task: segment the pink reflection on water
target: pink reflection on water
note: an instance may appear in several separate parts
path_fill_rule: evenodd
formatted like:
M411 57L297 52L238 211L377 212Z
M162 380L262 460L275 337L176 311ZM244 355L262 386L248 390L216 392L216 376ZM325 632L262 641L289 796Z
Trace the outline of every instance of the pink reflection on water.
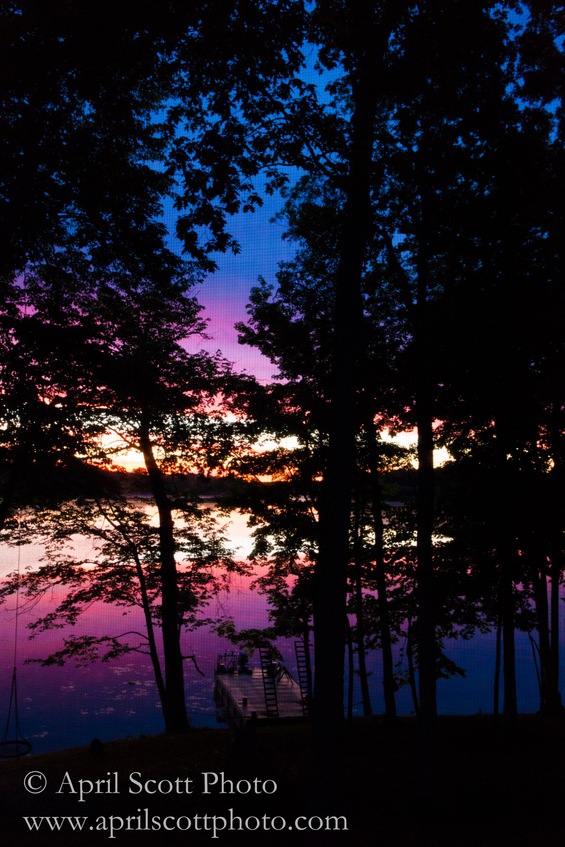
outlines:
M106 635L144 627L140 609L131 609L125 616L122 609L102 604L94 606L80 618L75 627L41 633L30 642L26 625L51 609L62 596L60 588L47 593L33 609L21 609L17 641L19 708L22 730L33 744L35 753L88 744L94 736L106 740L158 733L163 729L161 710L149 657L133 653L112 662L98 662L81 669L69 664L62 667L25 664L26 659L45 657L61 647L63 637L72 634ZM468 714L492 711L492 678L494 666L494 638L492 634L446 644L447 654L468 671L465 678L443 681L438 684L439 711L445 714ZM233 645L204 626L183 637L183 653L195 655L204 678L197 673L190 661L186 665L186 685L188 709L194 725L217 725L213 693L214 669L218 653L233 649ZM269 622L266 598L251 589L251 582L258 576L257 572L250 576L232 575L229 590L222 591L202 612L203 616L215 618L233 618L237 629L265 627ZM0 608L0 733L6 720L13 665L15 626L15 603L11 600ZM538 696L530 645L526 634L517 633L519 708L525 712L538 710ZM375 651L368 656L373 707L377 713L383 710L380 655ZM244 517L234 514L230 534L242 559L249 555L250 541ZM17 567L17 554L14 548L2 547L0 551L0 578ZM42 554L41 548L27 545L21 548L21 567L34 566ZM399 714L410 714L413 708L407 685L396 695ZM277 643L290 670L294 671L293 640L282 640ZM358 711L360 698L357 692L354 699Z
M30 641L29 623L53 610L64 596L64 589L56 586L31 607L21 602L16 631L15 597L0 607L0 731L6 722L16 634L20 724L24 734L33 744L35 753L88 744L94 736L105 740L160 732L163 728L160 704L149 656L132 652L118 660L77 667L73 664L43 666L29 661L44 658L61 648L65 637L87 635L117 635L130 630L144 631L143 614L139 608L124 609L101 603L95 604L80 616L75 626L35 633ZM203 676L198 675L191 661L186 664L187 707L194 725L217 725L216 706L213 699L214 672L217 654L234 648L232 644L204 626L183 636L183 652L194 656ZM269 623L266 599L250 589L254 576L231 575L229 590L222 590L202 611L202 616L217 619L233 618L237 628L262 627ZM249 555L250 544L245 518L234 514L230 534L240 559ZM42 547L30 544L20 548L20 568L35 567L43 554ZM4 546L0 551L0 578L17 569L17 549ZM132 635L130 644L141 640Z

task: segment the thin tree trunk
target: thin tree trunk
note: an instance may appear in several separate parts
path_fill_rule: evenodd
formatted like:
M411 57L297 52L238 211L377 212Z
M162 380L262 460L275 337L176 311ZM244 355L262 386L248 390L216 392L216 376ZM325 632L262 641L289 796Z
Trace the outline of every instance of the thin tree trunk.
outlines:
M559 686L559 657L560 653L559 642L559 629L560 583L561 572L558 552L552 558L550 564L550 647L549 668L550 690L548 694L549 701L548 705L552 713L563 714L564 709Z
M502 652L502 621L499 615L497 624L496 633L495 660L494 679L493 704L493 712L495 719L498 719L500 711L499 698L500 700L500 683Z
M165 710L166 690L157 648L153 623L145 578L142 565L136 550L134 552L134 560L139 583L143 610L148 639L149 653L160 698L163 709Z
M425 242L426 236L422 233L418 256L418 293L415 322L416 364L416 395L415 399L417 427L418 482L417 503L417 580L418 626L419 694L421 721L429 727L435 722L437 708L436 701L436 603L433 566L434 480L433 396L430 363L428 320L428 273Z
M517 715L516 659L515 650L515 608L514 585L516 548L515 543L516 533L515 470L509 461L514 443L513 423L509 415L512 408L511 398L507 397L505 385L501 383L495 420L495 432L496 466L498 481L498 515L494 515L497 525L498 540L497 551L499 562L499 578L500 582L499 595L502 630L503 664L502 670L503 682L503 713L505 731L514 732Z
M395 0L383 3L377 21L375 4L369 0L351 0L347 5L349 59L353 68L351 98L352 106L351 133L347 159L347 172L335 288L331 397L328 456L320 503L320 541L313 597L315 640L314 738L317 799L326 809L335 809L342 798L343 786L344 731L343 710L344 660L344 628L339 622L345 620L351 494L355 461L355 438L357 425L356 398L356 379L362 316L361 281L372 216L370 175L373 169L373 151L376 111L378 70L382 65L391 33L406 5Z
M541 668L541 658L539 645L536 642L531 632L528 632L528 635L532 652L532 657L534 665L540 698L540 702L543 702L544 693Z
M377 601L379 613L381 651L383 667L383 690L385 706L385 715L387 719L395 719L397 715L395 697L397 687L394 675L394 670L387 590L387 581L384 552L383 531L384 533L379 475L377 468L376 445L376 428L373 426L369 434L371 463L371 487L372 519L374 536L375 576L377 588Z
M427 722L434 721L436 714L436 651L435 598L433 564L433 549L432 545L434 481L433 476L433 441L430 415L421 415L418 431L418 459L419 463L417 556L418 638L419 686L421 718Z
M511 730L515 723L517 712L516 666L515 653L515 635L513 583L508 555L503 554L503 558L501 574L501 610L503 654L503 675L504 691L503 714L506 727Z
M166 732L183 733L189 729L184 690L184 667L180 644L180 619L172 510L165 488L163 475L155 459L148 427L142 424L139 433L140 445L159 516L159 542L161 573L161 619L165 670L165 692L164 715Z
M436 689L437 681L436 606L437 602L434 573L433 538L434 516L434 464L433 411L434 389L431 357L429 324L428 237L428 219L425 199L426 191L423 177L420 240L417 257L417 301L415 317L416 384L415 397L418 466L417 475L417 586L419 701L419 730L418 763L419 800L422 819L434 819L438 811L437 780L436 720L437 712Z
M363 544L361 522L361 516L364 510L363 503L356 497L355 520L354 534L355 542L354 581L355 614L356 620L356 638L358 657L358 667L364 716L372 716L372 711L366 663L365 634L363 599L363 590L362 567Z
M145 623L150 657L157 687L163 711L165 712L166 690L157 648L154 628L145 575L136 544L119 521L112 518L98 501L99 508L104 517L121 535L129 547L138 579Z
M555 564L542 556L538 567L533 559L531 569L531 577L536 607L537 623L539 639L540 675L540 711L549 714L563 714L563 707L559 687L559 569L555 580ZM548 601L548 591L550 596Z
M408 620L407 639L406 650L408 666L409 681L415 713L419 717L420 711L420 707L416 682L413 651L413 622L411 617Z
M551 681L551 652L549 628L548 584L545 563L541 562L539 568L532 556L530 571L535 603L539 644L539 658L540 662L539 675L540 697L540 712L547 712L549 708Z
M361 569L357 562L356 569L356 587L355 585L356 599L357 642L359 674L364 716L372 716L372 710L366 661L365 636L363 602L362 592Z
M355 460L356 408L356 375L362 311L361 278L371 215L370 183L366 176L371 172L375 115L374 62L366 43L359 49L357 78L353 90L352 136L348 160L348 180L341 236L340 257L335 286L335 298L330 427L328 457L320 504L320 536L319 555L316 566L313 604L315 636L314 733L318 791L327 808L333 807L342 796L344 742L343 710L344 660L344 630L341 624L346 618L346 573L349 556L350 506ZM373 31L370 3L353 4L354 39L364 43L368 28Z
M354 658L353 643L350 624L346 615L346 636L348 663L348 675L347 698L347 722L351 725L353 717L353 703L354 681Z

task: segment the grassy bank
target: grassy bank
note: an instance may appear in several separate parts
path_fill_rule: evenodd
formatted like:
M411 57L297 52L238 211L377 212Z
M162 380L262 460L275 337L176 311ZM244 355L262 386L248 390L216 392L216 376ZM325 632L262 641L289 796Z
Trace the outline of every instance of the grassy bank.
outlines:
M333 810L336 816L347 816L347 831L297 831L310 818L316 830L326 820L315 807L310 727L300 724L259 727L254 741L214 730L196 730L185 737L152 737L105 744L102 750L85 748L0 762L0 787L5 843L17 845L147 845L245 845L263 847L269 845L365 847L405 847L483 847L562 846L565 838L565 720L545 720L535 716L521 717L512 736L486 716L439 719L434 778L428 759L422 771L416 723L406 718L391 727L380 718L357 721L347 729L347 775L342 808ZM30 831L23 818L46 816L87 818L81 831L73 832L69 821L62 822L60 831L51 833L43 820L38 831ZM24 777L35 770L45 776L46 788L35 795L24 788ZM231 817L235 832L221 831L222 821ZM42 786L42 777L34 776L29 786L34 790ZM216 839L211 818L218 815Z

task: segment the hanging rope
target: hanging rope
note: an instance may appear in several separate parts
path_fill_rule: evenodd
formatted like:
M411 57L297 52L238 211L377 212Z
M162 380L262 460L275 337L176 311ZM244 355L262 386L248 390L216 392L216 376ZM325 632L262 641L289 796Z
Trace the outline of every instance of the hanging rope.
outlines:
M18 542L17 569L16 602L14 633L13 669L8 712L4 734L0 744L0 758L13 758L22 756L30 752L32 748L31 743L24 737L20 727L18 707L17 680L19 609L20 576L21 558L21 547Z

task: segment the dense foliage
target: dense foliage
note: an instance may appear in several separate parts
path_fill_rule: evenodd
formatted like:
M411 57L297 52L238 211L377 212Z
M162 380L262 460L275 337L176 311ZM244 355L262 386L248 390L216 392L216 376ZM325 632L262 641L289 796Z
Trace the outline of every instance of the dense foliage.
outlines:
M5 2L1 11L0 315L0 524L9 538L16 510L33 509L38 531L65 536L75 519L84 532L99 533L96 515L114 515L95 569L56 560L23 585L32 597L54 578L69 584L71 601L58 612L72 618L93 598L122 602L133 593L145 610L149 642L162 627L164 672L151 647L168 730L186 729L181 635L215 587L208 568L233 563L193 498L175 489L179 476L194 471L275 481L247 486L237 505L253 516L256 558L270 568L259 584L272 600L274 631L315 639L314 719L322 787L334 781L344 704L344 645L356 652L366 713L372 708L363 659L370 646L382 650L386 715L395 715L395 690L407 681L424 725L434 723L436 680L462 671L449 659L448 640L495 628L503 657L504 711L509 721L517 712L514 637L517 626L537 633L541 707L559 713L559 593L563 576L564 370L562 229L563 195L562 8L556 3L457 0L316 2L99 3L58 2ZM284 193L282 220L296 252L271 282L263 280L251 291L248 322L239 326L242 342L256 347L277 366L281 379L266 388L235 372L221 357L194 351L205 330L194 288L214 270L217 251L238 250L229 219L264 203L263 191ZM117 488L114 470L127 449L138 451L159 521L153 530ZM416 469L381 437L385 427L392 432L416 430ZM260 455L248 448L260 434L294 439L295 447ZM436 447L448 448L452 462L440 470L433 465ZM164 207L176 213L176 233L164 229ZM394 667L393 643L402 643L406 665ZM69 651L92 653L95 644L74 642ZM111 641L115 656L129 646ZM301 175L290 185L289 165Z

